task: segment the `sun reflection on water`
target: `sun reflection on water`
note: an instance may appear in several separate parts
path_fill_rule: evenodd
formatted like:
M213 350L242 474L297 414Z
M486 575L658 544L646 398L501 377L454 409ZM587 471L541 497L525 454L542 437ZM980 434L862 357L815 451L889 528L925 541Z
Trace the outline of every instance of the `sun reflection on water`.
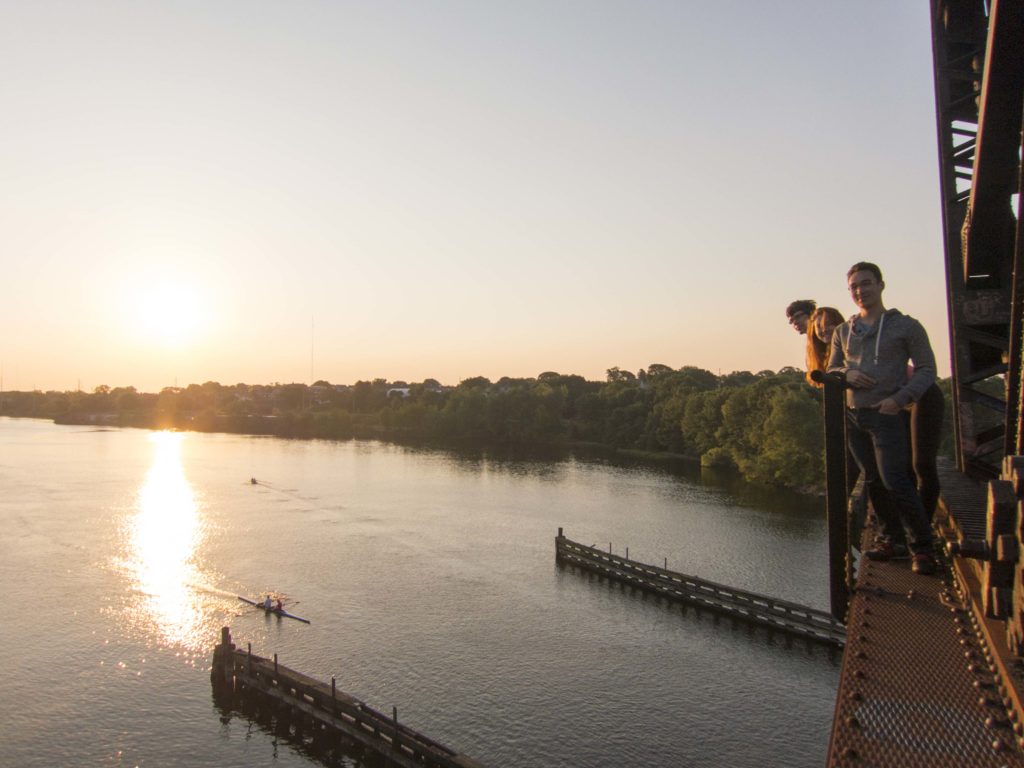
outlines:
M194 559L202 537L201 515L193 490L184 473L180 456L184 434L164 431L152 434L149 439L155 447L153 463L138 494L137 511L130 523L131 567L137 580L137 589L145 598L145 622L151 624L166 642L193 647L199 642L203 613L195 586L203 581Z

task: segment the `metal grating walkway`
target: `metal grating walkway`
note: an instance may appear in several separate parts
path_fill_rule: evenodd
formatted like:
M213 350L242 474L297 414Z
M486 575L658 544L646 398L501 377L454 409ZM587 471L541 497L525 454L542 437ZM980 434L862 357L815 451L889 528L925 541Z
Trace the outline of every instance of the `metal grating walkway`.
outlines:
M943 561L936 576L919 576L911 571L909 559L882 563L862 559L847 621L848 638L837 698L828 762L832 767L848 766L964 768L1009 768L1024 765L1024 758L1017 741L994 661L963 591L962 579ZM944 500L955 512L957 503L976 509L980 489L965 480L966 486L943 477ZM864 542L870 541L871 529L867 529Z

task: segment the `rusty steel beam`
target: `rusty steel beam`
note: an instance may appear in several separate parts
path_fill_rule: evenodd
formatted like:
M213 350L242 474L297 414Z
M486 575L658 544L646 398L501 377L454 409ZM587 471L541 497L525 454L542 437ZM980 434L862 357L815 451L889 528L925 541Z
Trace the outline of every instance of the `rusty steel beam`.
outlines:
M1024 106L1024 4L1019 0L994 0L991 5L981 89L977 137L968 210L964 225L965 267L967 275L1009 275L1013 264L1012 254L1015 235L1015 218L1011 205L1011 195L1016 191L1019 173L1017 156L1021 145L1021 113Z
M1024 262L1020 256L1019 211L1012 210L1012 195L1020 190L1021 119L1024 85L1024 0L932 0L933 55L953 384L952 388L957 462L960 469L980 477L996 477L1002 455L1014 452L1021 440L1022 367L1024 363ZM987 434L984 441L975 433L974 404L1000 402L999 450L991 451L992 418L983 416Z

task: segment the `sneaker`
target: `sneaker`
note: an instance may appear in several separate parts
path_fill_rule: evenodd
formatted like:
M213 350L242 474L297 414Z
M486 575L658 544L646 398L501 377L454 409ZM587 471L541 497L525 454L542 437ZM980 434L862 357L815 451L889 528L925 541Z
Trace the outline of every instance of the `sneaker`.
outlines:
M885 561L907 557L907 550L904 545L883 540L876 540L873 546L865 551L863 554L866 558L876 561Z
M931 575L935 573L936 569L936 562L933 556L927 553L918 553L913 555L912 568L913 572L922 575Z

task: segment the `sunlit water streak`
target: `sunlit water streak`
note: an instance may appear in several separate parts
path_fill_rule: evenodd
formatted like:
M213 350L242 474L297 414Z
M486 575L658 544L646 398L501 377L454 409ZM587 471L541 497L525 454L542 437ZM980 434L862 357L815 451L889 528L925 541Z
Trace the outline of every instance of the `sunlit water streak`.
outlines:
M132 611L136 622L150 625L166 643L196 649L205 645L200 630L204 626L202 596L197 587L202 586L203 576L195 561L203 536L201 512L193 490L185 475L181 458L182 444L186 436L181 433L162 431L148 436L154 448L152 465L138 493L135 512L128 522L130 551L127 563L136 580L136 588L145 598L142 611Z

